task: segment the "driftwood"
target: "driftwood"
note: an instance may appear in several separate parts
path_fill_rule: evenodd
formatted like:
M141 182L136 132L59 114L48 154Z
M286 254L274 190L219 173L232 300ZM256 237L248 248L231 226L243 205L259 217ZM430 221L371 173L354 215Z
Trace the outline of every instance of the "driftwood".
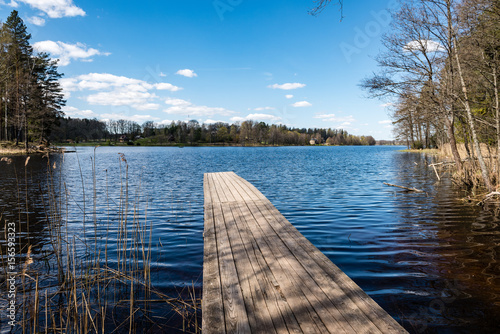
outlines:
M485 196L485 199L488 199L494 196L500 196L500 192L492 192L488 194Z
M429 166L432 166L439 181L442 179L440 177L435 166L435 164L433 164Z
M452 161L446 161L444 162L429 164L429 166L433 166L444 165L444 166L449 165L453 165L456 163ZM462 159L462 163L463 162L467 161L467 159Z
M406 190L420 193L424 193L428 194L425 191L414 188L411 188L397 185L391 184L384 182L384 184L388 186L401 188Z
M476 201L479 201L475 204L478 206L484 206L489 199L490 201L493 197L498 196L500 196L500 192L494 191L484 196L482 200L477 200L476 198ZM467 200L470 203L474 201L474 200L469 197Z
M495 191L493 192L492 192L486 195L483 200L478 203L478 205L484 205L486 201L490 200L491 199L495 196L500 196L500 192Z

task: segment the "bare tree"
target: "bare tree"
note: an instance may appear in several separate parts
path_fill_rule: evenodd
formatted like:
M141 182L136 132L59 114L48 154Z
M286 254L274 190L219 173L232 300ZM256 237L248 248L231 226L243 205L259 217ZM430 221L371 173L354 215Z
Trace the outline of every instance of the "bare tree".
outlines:
M315 6L310 12L310 14L315 16L320 14L332 1L333 0L314 0ZM343 0L335 0L335 2L340 6L341 18L341 22L343 18Z

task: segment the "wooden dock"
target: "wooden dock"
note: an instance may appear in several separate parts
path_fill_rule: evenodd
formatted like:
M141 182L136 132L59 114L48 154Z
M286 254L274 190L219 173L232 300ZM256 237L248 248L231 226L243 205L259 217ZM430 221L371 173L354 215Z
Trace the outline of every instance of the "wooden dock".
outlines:
M202 324L203 333L394 333L406 333L406 331L358 286L288 222L266 197L251 184L233 172L204 174L205 213Z

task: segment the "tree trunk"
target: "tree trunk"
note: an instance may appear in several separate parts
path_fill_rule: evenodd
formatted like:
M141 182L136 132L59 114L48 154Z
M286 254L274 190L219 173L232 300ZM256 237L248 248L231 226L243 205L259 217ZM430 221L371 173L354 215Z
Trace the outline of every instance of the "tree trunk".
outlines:
M0 115L0 141L3 139L3 125L2 118ZM3 98L0 93L0 114L1 116L2 115L3 107ZM6 95L5 98L4 96L5 100L6 100Z
M414 133L412 113L411 108L409 108L408 111L409 128L410 130L410 138L411 148L413 148L415 147L414 140Z
M493 78L495 98L495 118L496 124L497 146L497 185L499 184L500 180L500 112L499 97L498 88L497 71L496 64L494 64L493 67Z
M27 154L29 150L29 146L28 141L29 141L28 134L28 123L25 115L25 149Z
M4 105L5 111L5 140L7 141L9 140L8 133L8 116L7 99L7 86L5 89L5 107Z
M455 51L454 53L457 64L457 69L459 74L460 82L462 87L463 99L463 103L466 110L467 118L472 137L473 143L476 153L480 167L483 180L487 188L490 192L493 191L493 188L490 181L487 168L480 148L480 144L478 140L473 119L470 105L468 96L468 92L463 74L461 67L460 59L458 53L458 41L455 35Z
M455 112L451 111L451 115L445 117L445 121L447 128L448 137L450 144L450 146L454 160L456 164L458 172L462 172L462 161L458 151L454 132L454 113Z

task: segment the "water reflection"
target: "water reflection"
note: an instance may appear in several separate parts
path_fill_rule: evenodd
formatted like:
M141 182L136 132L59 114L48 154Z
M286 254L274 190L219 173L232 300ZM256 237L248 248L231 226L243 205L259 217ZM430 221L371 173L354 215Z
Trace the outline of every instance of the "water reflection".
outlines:
M48 227L46 217L48 179L49 162L48 157L38 156L31 156L28 161L26 156L14 156L10 157L11 162L4 161L0 163L0 188L2 189L0 197L0 203L2 222L2 230L5 226L6 222L15 222L16 226L16 232L19 242L18 247L19 255L25 254L31 244L33 254L38 254L45 244L50 242L47 232ZM1 238L0 243L2 250L2 254L5 254L5 238ZM52 157L54 163L58 163L61 157L56 155Z
M498 217L493 216L490 211L464 204L458 199L463 195L456 190L449 179L444 179L440 182L428 182L436 179L431 169L426 166L433 162L431 157L423 155L400 154L393 157L402 168L397 182L413 182L412 186L421 187L429 193L429 197L410 193L395 195L393 202L398 211L401 224L393 240L399 242L402 252L395 257L395 265L420 274L421 280L402 279L395 284L402 287L403 294L410 294L415 297L405 298L404 317L413 331L418 332L498 332L500 311L498 307L498 298L500 287L498 280L500 272L496 257L499 245Z

